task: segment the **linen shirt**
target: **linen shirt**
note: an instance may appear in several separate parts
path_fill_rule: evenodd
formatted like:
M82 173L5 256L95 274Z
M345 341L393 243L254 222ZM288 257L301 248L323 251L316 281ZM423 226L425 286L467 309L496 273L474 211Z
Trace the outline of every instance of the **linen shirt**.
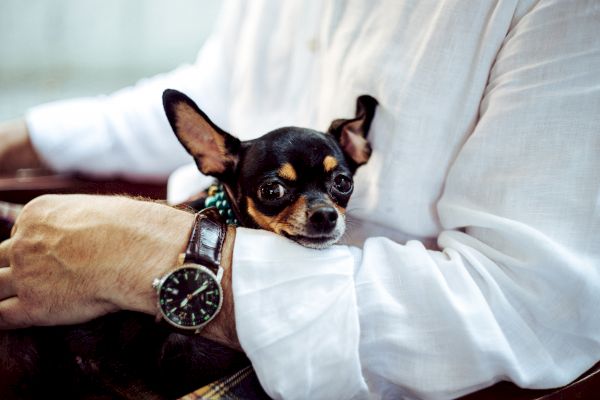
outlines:
M238 335L266 392L277 399L390 398L453 398L506 379L527 388L551 388L570 382L600 359L600 7L599 1L522 0L476 1L408 1L232 0L225 3L219 24L194 63L106 96L65 101L33 108L26 117L34 145L53 169L148 178L165 175L192 161L173 135L162 110L161 92L171 87L189 94L220 127L245 140L282 126L292 125L325 130L333 119L353 117L356 97L368 93L380 101L369 137L373 150L371 158L355 175L355 192L348 207L347 242L322 251L308 249L268 232L238 228L233 259L233 289ZM170 197L174 201L186 196L181 189L201 187L207 180L184 168L170 181Z

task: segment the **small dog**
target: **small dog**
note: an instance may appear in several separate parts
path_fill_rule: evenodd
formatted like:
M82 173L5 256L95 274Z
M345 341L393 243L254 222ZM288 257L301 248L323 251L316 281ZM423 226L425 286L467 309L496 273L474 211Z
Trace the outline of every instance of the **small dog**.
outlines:
M185 94L168 89L162 96L167 117L178 139L193 157L200 171L217 179L223 189L223 194L214 188L194 204L199 208L215 205L230 223L235 219L242 226L269 230L311 248L324 248L338 242L345 230L345 209L353 190L353 173L370 158L371 149L366 139L378 102L370 96L359 96L355 118L334 120L327 133L296 127L279 128L254 140L241 141L219 128ZM0 399L66 398L83 399L169 399L180 397L219 378L233 373L250 364L243 354L198 336L184 336L156 323L154 317L132 312L118 312L81 324L72 326L40 327L0 332Z
M223 186L235 215L243 226L268 230L289 238L307 247L322 248L332 245L340 239L345 230L345 209L353 190L353 176L357 168L368 161L372 151L366 138L377 104L376 100L369 96L358 97L356 117L352 119L338 119L333 122L327 134L309 129L293 127L279 128L256 139L242 142L218 127L185 95L174 90L167 90L163 95L163 102L169 122L177 137L188 152L193 156L198 168L203 174L216 177Z

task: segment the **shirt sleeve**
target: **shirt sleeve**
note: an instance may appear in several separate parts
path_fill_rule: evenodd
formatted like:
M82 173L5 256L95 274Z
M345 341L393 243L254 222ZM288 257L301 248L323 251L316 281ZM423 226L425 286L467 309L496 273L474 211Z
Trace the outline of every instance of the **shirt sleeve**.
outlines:
M449 171L438 212L443 230L437 238L439 250L429 250L416 240L402 244L383 238L368 238L362 249L340 246L321 251L305 249L270 233L239 229L234 251L233 284L237 328L242 347L246 350L266 391L275 398L298 399L360 398L375 390L384 398L454 398L506 379L527 388L550 388L567 384L598 361L600 352L600 315L596 310L600 300L600 174L599 139L600 113L600 45L595 34L600 15L599 7L575 9L559 2L549 7L541 1L513 27L498 55L481 104L480 119Z
M171 72L140 81L135 85L118 91L110 95L60 101L35 107L26 113L26 120L34 146L49 166L57 171L79 171L95 175L113 176L117 175L148 178L163 178L176 168L191 160L174 135L164 114L162 103L162 92L169 87L186 93L221 126L226 126L228 115L229 79L233 44L237 36L239 23L244 11L244 5L232 0L224 5L216 28L201 50L194 64L182 66Z

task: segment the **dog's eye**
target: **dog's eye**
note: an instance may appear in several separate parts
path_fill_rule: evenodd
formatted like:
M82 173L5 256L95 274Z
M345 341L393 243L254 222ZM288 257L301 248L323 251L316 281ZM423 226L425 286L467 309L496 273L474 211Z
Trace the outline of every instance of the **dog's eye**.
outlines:
M338 174L334 179L334 188L342 194L347 194L351 192L353 188L353 184L352 179L347 176L342 174Z
M258 195L261 200L266 201L272 201L280 199L287 193L286 189L281 183L275 182L267 182L260 186L258 191Z

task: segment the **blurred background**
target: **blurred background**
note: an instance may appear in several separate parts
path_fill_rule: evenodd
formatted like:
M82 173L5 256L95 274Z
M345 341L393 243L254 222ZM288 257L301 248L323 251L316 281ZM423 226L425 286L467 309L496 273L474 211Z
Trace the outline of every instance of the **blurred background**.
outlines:
M220 0L32 0L0 0L0 121L20 117L30 106L59 99L108 93L146 77L170 70L184 63L193 63L199 49L214 25L219 11Z

